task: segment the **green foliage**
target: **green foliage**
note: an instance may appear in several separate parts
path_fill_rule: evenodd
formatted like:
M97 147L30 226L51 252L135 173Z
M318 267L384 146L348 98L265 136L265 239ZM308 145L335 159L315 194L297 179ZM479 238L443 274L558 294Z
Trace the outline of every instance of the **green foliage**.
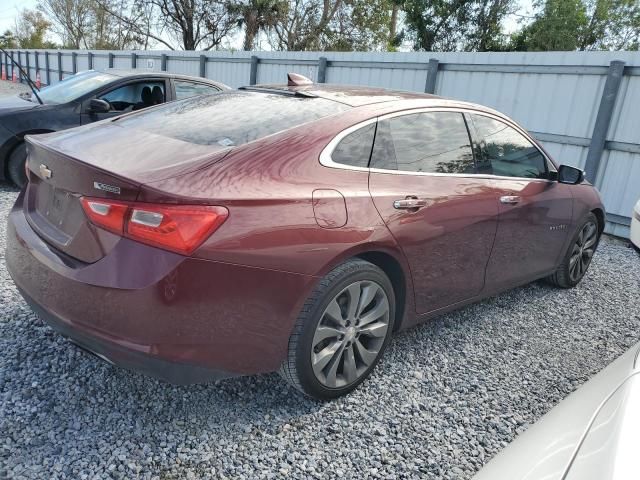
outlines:
M577 50L582 33L588 24L588 20L585 7L581 0L546 0L542 11L531 24L522 29L513 39L514 45L518 46L517 50L547 51L552 50Z
M514 8L515 0L407 0L404 5L406 26L408 35L414 40L414 49L430 51L441 50L476 50L483 51L492 49L500 45L504 42L502 31L502 21Z
M288 2L285 0L242 0L229 5L229 10L231 14L237 16L237 23L239 27L244 27L244 33L243 50L248 51L253 50L256 37L261 32L270 33L275 25L283 20L288 10Z
M390 0L345 0L336 13L335 17L326 30L322 44L322 50L345 51L368 51L386 49L388 42L392 5Z
M533 21L511 37L510 49L522 51L538 51L561 50L567 51L584 50L638 50L640 39L640 3L636 0L547 0L536 4L540 10Z
M11 30L7 30L2 34L0 36L0 47L5 48L3 49L17 48L18 44L15 38L14 34Z
M56 46L53 42L46 40L46 36L51 26L51 22L48 21L41 12L27 9L23 9L16 20L15 35L15 40L20 48L27 48L40 49L55 48Z

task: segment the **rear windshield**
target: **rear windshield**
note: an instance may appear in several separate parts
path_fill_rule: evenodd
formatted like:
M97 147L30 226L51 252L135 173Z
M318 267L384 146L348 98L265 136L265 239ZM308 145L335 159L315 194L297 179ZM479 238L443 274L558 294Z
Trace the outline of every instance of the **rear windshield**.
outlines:
M269 135L349 109L347 105L320 98L306 98L260 92L233 91L196 97L172 103L117 120L118 124L126 128L142 130L196 144L229 147L242 145Z

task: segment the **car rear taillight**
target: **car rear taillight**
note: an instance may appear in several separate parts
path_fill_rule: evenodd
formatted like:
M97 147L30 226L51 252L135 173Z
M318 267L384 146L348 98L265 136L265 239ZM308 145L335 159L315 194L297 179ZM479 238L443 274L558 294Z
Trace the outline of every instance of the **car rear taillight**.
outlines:
M123 202L101 199L82 197L81 202L85 212L91 221L95 225L117 234L160 248L183 254L190 254L208 238L228 218L228 211L225 207L217 206L153 204L130 202Z

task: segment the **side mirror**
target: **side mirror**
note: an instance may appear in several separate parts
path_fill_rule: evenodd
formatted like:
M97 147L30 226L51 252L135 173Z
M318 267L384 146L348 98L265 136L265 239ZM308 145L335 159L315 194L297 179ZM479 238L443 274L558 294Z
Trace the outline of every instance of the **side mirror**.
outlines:
M583 182L585 176L584 171L574 167L566 165L561 165L558 170L557 178L560 183L571 184L578 184Z
M111 108L109 103L107 101L99 99L91 99L89 105L89 113L102 113L109 112Z

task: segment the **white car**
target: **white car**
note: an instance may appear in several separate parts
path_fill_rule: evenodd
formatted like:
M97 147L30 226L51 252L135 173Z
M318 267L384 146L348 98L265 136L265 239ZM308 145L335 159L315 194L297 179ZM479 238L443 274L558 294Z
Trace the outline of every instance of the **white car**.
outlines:
M640 342L555 407L489 462L472 480L637 480L640 476Z
M636 204L633 211L631 223L630 239L635 248L640 250L640 199Z

